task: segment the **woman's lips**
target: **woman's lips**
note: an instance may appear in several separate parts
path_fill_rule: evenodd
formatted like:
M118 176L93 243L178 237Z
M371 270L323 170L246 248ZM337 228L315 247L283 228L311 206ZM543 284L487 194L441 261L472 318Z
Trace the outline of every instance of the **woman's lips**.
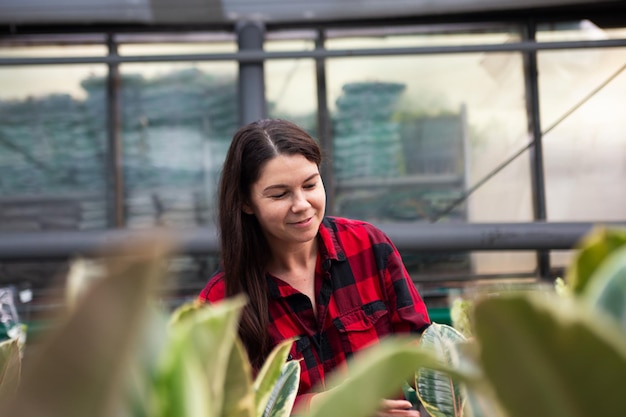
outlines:
M295 226L299 226L303 227L304 226L308 226L312 221L313 217L309 217L309 218L302 220L303 221L291 222L290 224Z

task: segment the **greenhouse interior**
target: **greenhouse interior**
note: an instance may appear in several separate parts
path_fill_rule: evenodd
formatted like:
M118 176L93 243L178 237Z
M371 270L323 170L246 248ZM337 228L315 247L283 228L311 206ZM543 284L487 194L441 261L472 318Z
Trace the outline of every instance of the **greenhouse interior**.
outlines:
M0 279L3 306L3 325L18 317L34 340L64 303L66 280L75 259L92 260L103 246L121 243L137 233L168 229L179 242L178 250L167 262L171 276L161 285L162 302L172 309L196 297L220 263L216 225L216 196L221 166L234 132L245 123L264 118L283 118L297 123L318 140L325 156L321 171L327 194L326 214L369 221L387 233L395 244L434 321L450 323L450 301L475 285L551 285L565 274L581 238L596 226L626 226L626 158L626 121L622 112L626 97L626 9L624 1L526 0L371 1L229 0L56 0L0 0Z

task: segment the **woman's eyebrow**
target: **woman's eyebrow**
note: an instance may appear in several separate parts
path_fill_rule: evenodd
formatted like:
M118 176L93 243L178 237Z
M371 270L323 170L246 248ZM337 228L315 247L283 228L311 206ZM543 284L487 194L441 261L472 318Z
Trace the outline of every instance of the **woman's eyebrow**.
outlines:
M273 184L263 189L263 192L272 191L270 190L279 189L288 188L289 186L285 184ZM315 178L320 176L320 174L318 173L314 173L308 177L302 182L305 183Z

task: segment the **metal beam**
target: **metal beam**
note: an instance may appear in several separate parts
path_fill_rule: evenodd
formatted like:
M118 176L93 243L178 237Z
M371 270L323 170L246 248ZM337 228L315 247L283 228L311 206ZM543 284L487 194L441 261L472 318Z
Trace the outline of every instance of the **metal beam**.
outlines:
M108 64L162 62L215 61L224 61L255 62L271 59L322 58L339 58L381 56L421 55L468 53L513 52L577 49L626 47L626 39L609 39L607 40L575 41L541 42L517 42L497 44L460 45L446 46L345 49L322 50L318 49L303 51L278 51L246 50L230 53L166 55L121 56L65 57L19 58L0 58L0 66L47 65L94 64Z
M376 223L386 233L400 250L430 252L474 251L562 250L573 249L584 235L594 227L613 227L626 229L626 221L621 222L573 222L551 223L538 222L524 223L444 223L440 224L412 223ZM218 237L214 226L190 229L151 229L142 231L125 229L94 231L22 232L0 233L0 261L66 259L78 256L92 256L101 254L104 249L126 244L134 239L156 239L164 236L170 238L174 244L175 252L190 255L215 255L219 253Z

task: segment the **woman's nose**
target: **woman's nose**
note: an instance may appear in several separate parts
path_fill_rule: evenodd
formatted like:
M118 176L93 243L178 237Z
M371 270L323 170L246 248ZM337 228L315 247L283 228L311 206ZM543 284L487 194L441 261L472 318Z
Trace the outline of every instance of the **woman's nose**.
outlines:
M294 198L292 204L292 211L296 212L304 210L310 207L311 206L306 196L303 192L297 192L295 193L294 194Z

